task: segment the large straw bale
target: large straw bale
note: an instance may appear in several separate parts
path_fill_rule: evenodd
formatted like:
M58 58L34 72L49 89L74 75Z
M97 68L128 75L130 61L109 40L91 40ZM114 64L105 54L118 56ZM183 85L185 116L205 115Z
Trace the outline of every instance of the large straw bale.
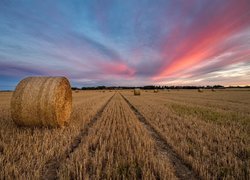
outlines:
M158 93L158 89L154 89L154 93Z
M69 119L72 109L72 93L69 81L64 77L28 77L19 82L13 94L11 102L11 115L14 122L19 125L26 126L44 126L55 127L62 126L68 123Z
M203 92L203 89L199 88L198 91L199 92Z
M134 94L135 96L139 96L140 94L140 90L141 89L138 88L134 89Z

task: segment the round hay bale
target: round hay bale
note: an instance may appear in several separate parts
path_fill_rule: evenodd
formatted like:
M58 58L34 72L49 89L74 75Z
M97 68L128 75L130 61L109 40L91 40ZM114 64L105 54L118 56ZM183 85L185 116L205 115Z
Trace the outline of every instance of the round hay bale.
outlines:
M203 89L199 88L198 91L199 92L203 92Z
M154 89L154 93L158 93L158 89Z
M75 93L78 93L79 91L80 90L75 90Z
M140 90L141 89L137 88L135 89L134 90L134 94L135 96L139 96L141 93L140 94Z
M217 91L213 88L210 90L213 92Z
M19 82L12 96L11 103L11 116L13 120L17 125L26 126L38 126L59 127L64 125L68 123L69 119L72 109L72 93L69 81L64 77L27 77Z

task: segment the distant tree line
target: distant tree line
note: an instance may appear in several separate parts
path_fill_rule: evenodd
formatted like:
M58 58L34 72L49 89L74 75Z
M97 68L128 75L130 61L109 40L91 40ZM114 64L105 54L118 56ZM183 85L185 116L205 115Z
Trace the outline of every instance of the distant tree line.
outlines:
M113 90L126 89L130 89L139 88L147 90L160 89L200 89L198 88L207 89L224 89L227 87L221 86L223 85L219 85L209 86L210 85L204 86L160 86L148 85L146 86L112 86L104 86L88 87L84 87L80 88L76 87L72 87L72 90ZM250 86L229 86L228 88L250 88Z

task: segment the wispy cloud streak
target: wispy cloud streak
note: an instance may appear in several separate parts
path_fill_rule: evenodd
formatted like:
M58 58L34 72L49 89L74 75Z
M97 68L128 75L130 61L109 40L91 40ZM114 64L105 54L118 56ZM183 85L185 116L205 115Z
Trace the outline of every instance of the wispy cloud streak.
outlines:
M64 1L59 0L53 1L46 0L41 2L37 1L15 1L0 1L0 81L5 82L9 78L13 84L25 76L36 75L64 75L70 78L72 84L80 86L89 85L135 85L158 84L198 84L202 85L211 83L227 85L236 83L236 76L239 84L250 84L250 73L235 73L239 71L245 72L250 67L250 4L248 0L202 0L176 1L170 0L144 1L135 1L131 0L125 1L105 0L100 2L96 0L78 1ZM228 68L233 76L228 74Z

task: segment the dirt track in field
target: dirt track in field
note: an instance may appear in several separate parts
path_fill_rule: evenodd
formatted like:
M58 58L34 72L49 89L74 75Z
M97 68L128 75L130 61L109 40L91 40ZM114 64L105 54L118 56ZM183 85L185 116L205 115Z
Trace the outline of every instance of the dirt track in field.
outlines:
M153 138L157 144L159 148L159 150L169 158L175 170L176 176L180 179L200 179L196 172L194 172L189 164L188 164L182 159L180 157L167 142L156 129L152 126L150 124L146 119L122 94L121 95L126 102L137 117L140 122L144 125Z
M188 90L153 93L153 91L144 91L139 97L128 91L122 90L103 93L103 91L82 91L74 94L72 114L70 119L71 123L66 128L37 128L19 127L12 121L10 111L10 101L12 93L0 93L0 179L75 179L79 178L90 179L175 179L231 179L235 177L239 179L249 179L249 159L248 152L250 112L248 106L249 90L241 91L229 91L223 90L216 92L207 91L203 93L197 93L197 91Z
M88 135L88 131L100 117L101 117L104 110L112 99L114 95L102 106L102 107L90 121L88 124L81 129L79 134L75 137L71 145L65 153L48 161L47 162L44 169L44 174L42 178L43 179L58 179L58 177L57 172L60 166L60 164L68 158L69 158L70 154L72 154L79 146L82 142L85 136L86 137Z
M136 116L137 118L143 125L145 127L156 143L158 150L165 156L169 159L173 166L175 170L176 177L180 179L200 179L197 174L197 173L193 171L191 167L182 160L178 155L166 141L149 123L146 119L122 94L120 94L125 102L127 103L131 110ZM47 161L47 162L44 169L44 175L41 179L57 179L59 178L57 174L61 163L65 162L66 159L70 157L70 156L79 146L83 141L86 136L88 136L88 132L89 130L96 122L102 115L103 112L112 99L114 95L103 105L103 106L96 114L86 126L80 130L79 134L75 137L71 145L65 153Z

